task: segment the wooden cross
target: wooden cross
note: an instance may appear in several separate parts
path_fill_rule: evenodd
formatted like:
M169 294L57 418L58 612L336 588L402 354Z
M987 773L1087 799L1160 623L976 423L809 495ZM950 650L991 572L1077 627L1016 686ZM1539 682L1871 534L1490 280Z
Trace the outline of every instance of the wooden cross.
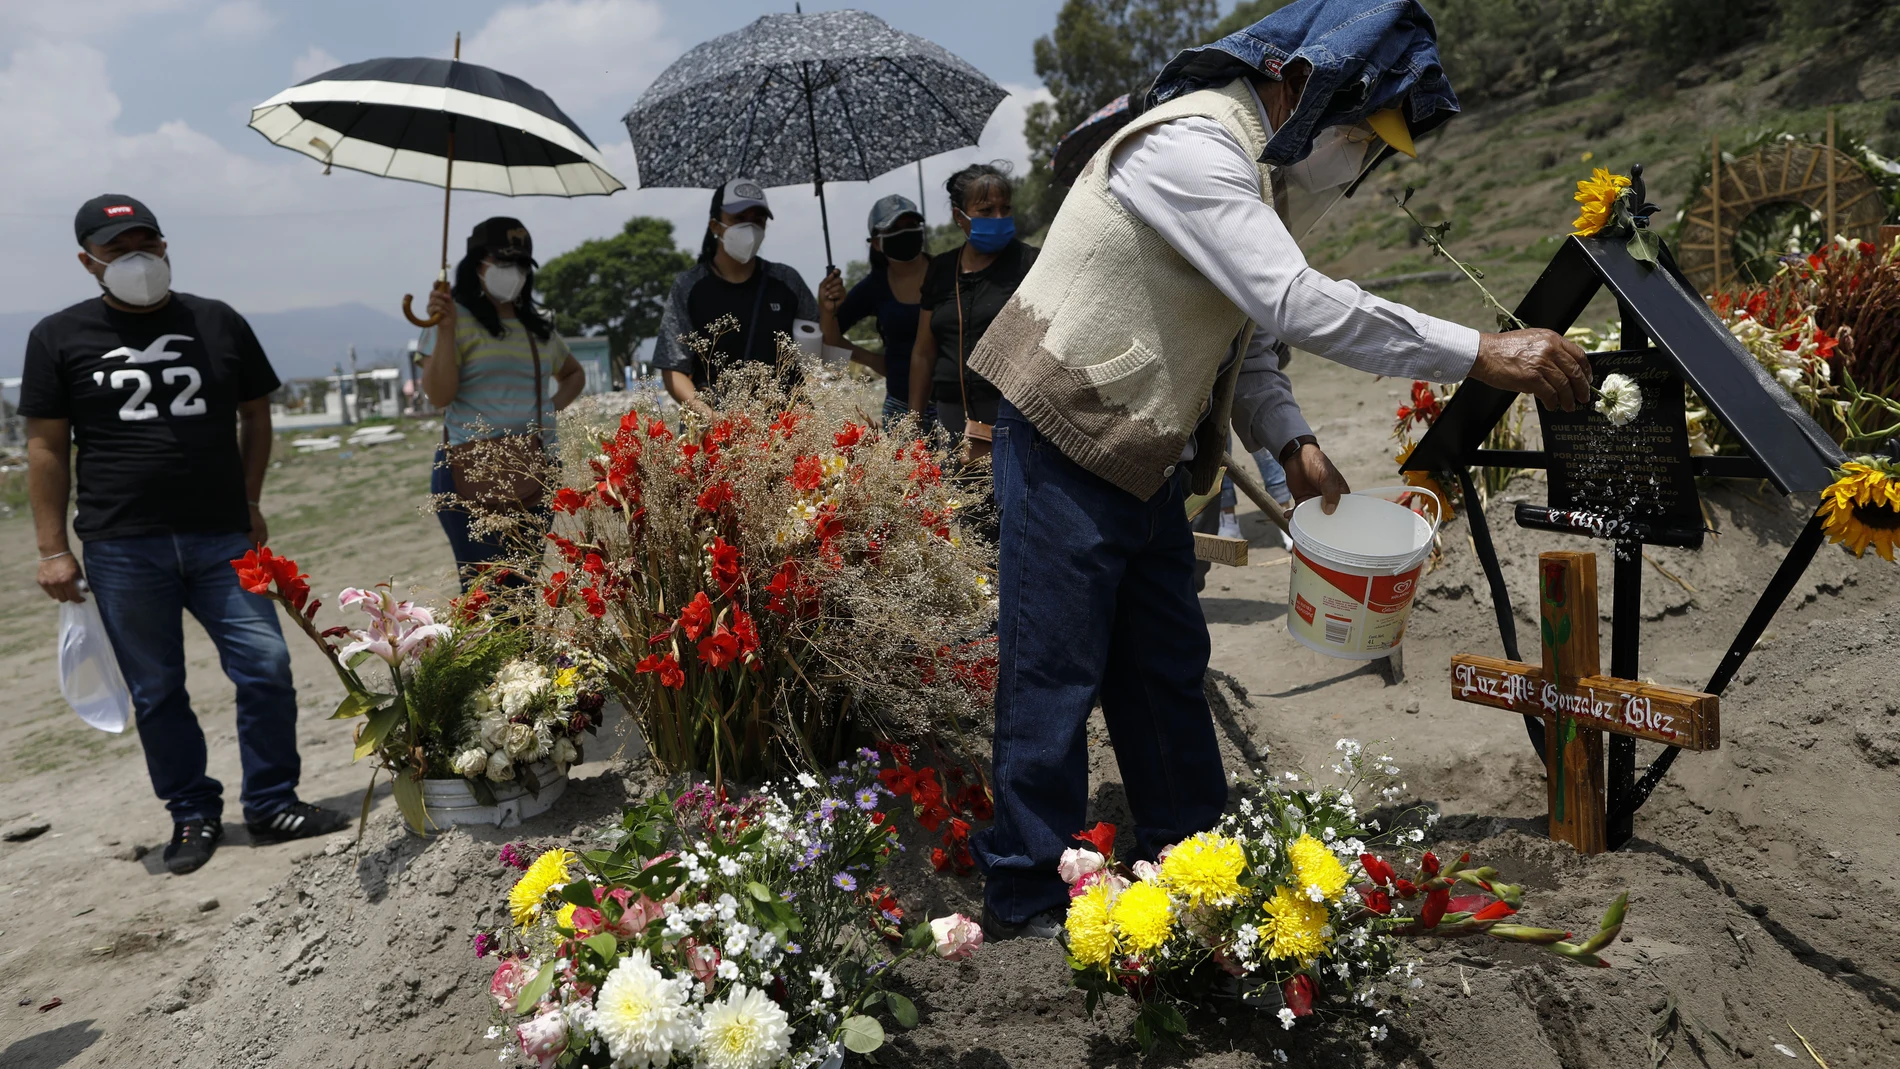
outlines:
M1713 750L1719 746L1719 702L1716 695L1600 675L1595 553L1560 551L1539 554L1539 594L1543 663L1538 665L1468 654L1453 654L1452 698L1542 718L1545 728L1550 837L1572 844L1580 853L1599 853L1607 850L1603 732L1631 736L1692 750Z

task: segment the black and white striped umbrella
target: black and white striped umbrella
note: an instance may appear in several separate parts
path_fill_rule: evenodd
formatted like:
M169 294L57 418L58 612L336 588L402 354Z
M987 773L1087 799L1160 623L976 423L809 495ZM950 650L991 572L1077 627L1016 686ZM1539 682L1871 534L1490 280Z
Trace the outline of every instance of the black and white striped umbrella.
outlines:
M624 118L638 159L640 187L717 187L736 177L753 177L768 186L814 182L822 202L824 181L863 181L923 158L976 144L989 117L1008 93L974 67L931 41L896 30L877 17L853 9L810 14L773 14L695 47L661 73Z
M289 87L253 109L249 125L277 145L303 153L332 166L452 188L509 195L579 196L612 193L626 187L607 170L596 146L546 94L518 78L471 63L429 58L381 58L343 66Z

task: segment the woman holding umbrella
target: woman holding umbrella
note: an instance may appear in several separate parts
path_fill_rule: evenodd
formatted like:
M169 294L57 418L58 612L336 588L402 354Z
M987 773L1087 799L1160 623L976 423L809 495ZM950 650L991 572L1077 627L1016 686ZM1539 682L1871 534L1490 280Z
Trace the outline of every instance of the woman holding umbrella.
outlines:
M444 442L436 454L430 490L492 509L529 509L547 523L538 482L524 479L505 486L472 458L485 444L491 457L499 448L520 450L519 466L533 465L555 446L555 423L550 415L571 403L585 387L585 373L533 299L534 265L530 232L517 219L496 216L478 224L470 235L450 291L432 291L428 310L438 323L424 331L418 347L426 353L421 384L430 403L444 412ZM469 513L461 506L437 511L452 549L465 592L486 566L508 555L511 547L499 536L472 533ZM547 397L546 377L551 369L557 382Z
M881 416L886 427L910 412L910 373L920 312L922 286L930 258L926 251L923 216L914 202L894 193L875 202L869 216L870 273L846 293L841 277L835 270L827 275L818 292L825 345L849 349L854 360L886 376L887 391ZM873 317L884 349L877 354L847 341L843 333L868 316Z
M967 237L964 246L931 262L923 282L919 323L912 358L909 408L921 416L934 399L939 420L953 437L964 439L966 456L987 456L1000 393L986 380L965 366L968 356L1034 264L1038 250L1023 243L1015 234L1011 187L1005 170L994 164L974 164L952 175L946 183L955 222Z
M682 406L710 419L712 408L698 395L715 383L721 371L743 362L777 364L777 334L792 334L795 320L817 321L820 315L810 289L795 269L756 256L772 214L761 183L748 178L731 180L715 191L697 265L677 277L659 328L652 363L660 369L669 394ZM737 321L739 330L718 335L706 360L686 349L678 340L681 335L705 331L727 315Z

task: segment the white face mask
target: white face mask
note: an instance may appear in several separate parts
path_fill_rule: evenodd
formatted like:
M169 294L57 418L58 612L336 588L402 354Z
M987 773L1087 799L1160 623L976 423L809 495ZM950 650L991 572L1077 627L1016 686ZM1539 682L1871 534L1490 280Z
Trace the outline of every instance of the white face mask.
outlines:
M1322 131L1315 139L1313 148L1306 158L1285 168L1284 172L1291 185L1310 194L1348 184L1358 177L1364 168L1377 137L1367 129L1357 126L1333 126Z
M518 266L507 264L491 264L484 267L482 271L482 282L490 297L497 303L509 303L514 301L520 294L526 280L526 271Z
M742 223L729 226L720 240L728 255L741 264L748 263L753 259L764 238L764 227L753 223Z
M109 263L87 254L95 261L106 265L101 281L107 292L116 299L130 306L146 306L158 303L168 294L171 277L169 264L166 259L143 251L125 253Z

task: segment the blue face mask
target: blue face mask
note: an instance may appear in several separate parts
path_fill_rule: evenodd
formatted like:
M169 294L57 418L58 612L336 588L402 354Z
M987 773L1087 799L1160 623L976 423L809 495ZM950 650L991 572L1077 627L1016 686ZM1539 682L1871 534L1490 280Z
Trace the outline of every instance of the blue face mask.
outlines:
M1013 216L999 217L970 217L966 215L971 227L969 237L970 244L982 253L989 254L1001 251L1014 239L1016 234Z

